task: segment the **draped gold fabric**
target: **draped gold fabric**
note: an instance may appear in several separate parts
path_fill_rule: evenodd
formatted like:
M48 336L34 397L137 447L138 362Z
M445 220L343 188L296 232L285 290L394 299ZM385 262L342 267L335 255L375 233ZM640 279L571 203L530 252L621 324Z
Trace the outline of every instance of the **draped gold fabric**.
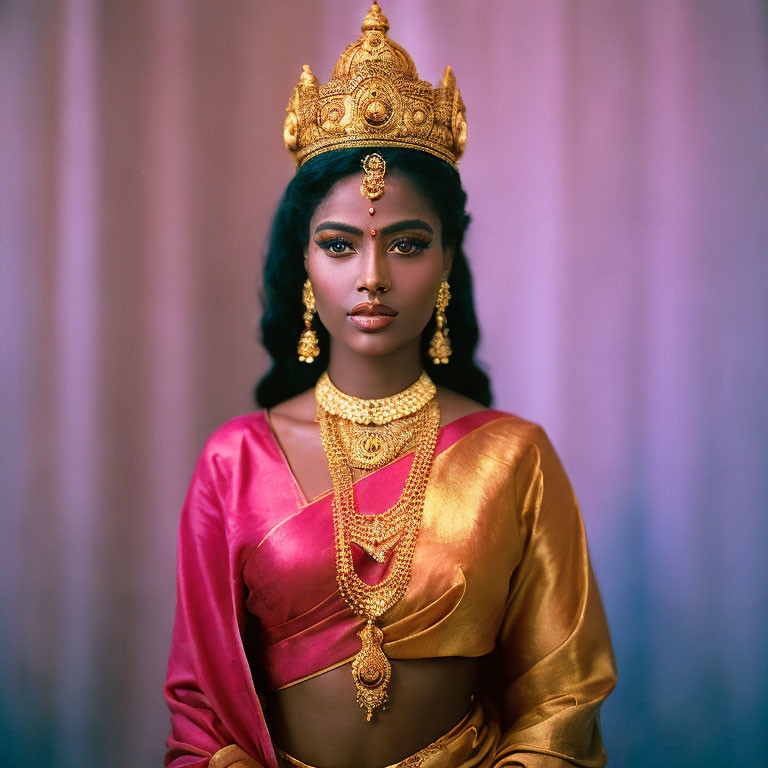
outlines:
M249 756L242 748L237 745L231 744L217 751L211 758L209 764L209 768L262 768L262 766L254 759Z
M603 608L591 565L579 506L565 472L545 432L538 426L511 416L494 420L466 435L437 458L425 503L424 526L408 594L391 612L393 623L385 627L385 651L395 658L490 654L487 660L487 693L497 705L502 731L493 766L554 766L575 764L592 768L607 764L598 724L599 707L616 684L616 667ZM441 577L446 591L419 613L410 613L409 596L434 594ZM439 621L427 617L441 601L453 599L458 601Z

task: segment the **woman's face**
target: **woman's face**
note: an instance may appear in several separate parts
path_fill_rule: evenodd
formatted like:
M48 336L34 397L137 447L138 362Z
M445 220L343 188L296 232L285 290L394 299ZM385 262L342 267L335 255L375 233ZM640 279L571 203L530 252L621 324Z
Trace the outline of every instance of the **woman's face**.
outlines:
M452 253L442 247L441 222L418 189L408 178L396 172L386 174L384 196L372 203L361 195L362 172L342 179L334 185L315 211L310 222L309 243L304 263L313 286L318 315L334 341L359 354L380 355L392 353L420 336L432 315L442 278L450 271ZM369 215L369 205L375 207L375 215Z

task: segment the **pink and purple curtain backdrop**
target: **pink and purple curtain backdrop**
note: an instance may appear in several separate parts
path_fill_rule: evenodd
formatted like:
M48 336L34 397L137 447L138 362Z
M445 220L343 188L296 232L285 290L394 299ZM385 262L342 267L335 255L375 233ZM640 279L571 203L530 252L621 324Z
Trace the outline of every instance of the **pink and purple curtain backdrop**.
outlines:
M452 63L468 108L469 145L461 167L474 219L468 244L484 341L480 353L492 372L497 406L545 424L580 498L619 660L620 685L604 708L603 724L612 766L731 766L761 764L768 749L768 471L768 12L760 0L463 0L386 0L393 37L412 53L422 76L433 81ZM282 145L282 112L304 62L325 80L340 49L356 35L366 1L6 0L0 4L0 492L0 764L76 768L159 765L169 724L161 695L174 601L175 530L185 487L204 436L224 419L252 409L250 389L267 362L256 341L256 284L271 212L294 169Z

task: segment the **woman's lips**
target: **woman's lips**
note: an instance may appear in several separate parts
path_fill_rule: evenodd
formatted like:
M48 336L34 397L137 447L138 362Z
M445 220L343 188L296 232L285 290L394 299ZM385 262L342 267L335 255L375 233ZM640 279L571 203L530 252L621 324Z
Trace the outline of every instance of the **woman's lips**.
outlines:
M365 330L379 330L389 325L394 320L394 316L381 314L375 314L371 315L365 314L358 314L356 315L350 315L350 319L359 327Z
M364 302L355 306L349 313L351 320L359 327L365 330L378 330L384 328L392 322L397 313L396 311L386 305L376 302Z

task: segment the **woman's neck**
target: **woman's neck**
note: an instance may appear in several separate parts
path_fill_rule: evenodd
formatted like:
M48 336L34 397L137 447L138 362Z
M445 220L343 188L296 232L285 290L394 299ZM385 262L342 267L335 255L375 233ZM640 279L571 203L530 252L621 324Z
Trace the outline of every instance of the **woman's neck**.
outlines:
M364 399L378 399L388 397L404 390L417 380L423 369L420 357L420 340L417 336L412 343L401 348L389 355L374 355L368 356L352 353L348 349L332 343L328 368L328 374L333 384L345 394Z

